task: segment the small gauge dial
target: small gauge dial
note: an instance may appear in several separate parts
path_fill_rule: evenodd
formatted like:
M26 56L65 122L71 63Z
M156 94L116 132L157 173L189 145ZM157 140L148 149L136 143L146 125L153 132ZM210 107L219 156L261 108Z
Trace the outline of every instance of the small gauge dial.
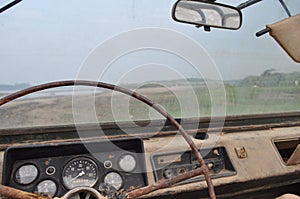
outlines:
M117 190L118 190L122 187L123 183L123 179L122 179L121 175L116 172L111 172L107 174L104 178L104 183L106 183L112 186Z
M38 176L38 170L36 166L32 164L27 164L18 168L15 174L15 178L16 182L20 184L25 185L32 183Z
M123 155L120 159L118 163L119 163L119 167L124 171L126 172L130 172L134 170L136 166L136 160L134 156L130 154L125 154L127 155Z
M55 195L57 191L57 187L56 183L51 180L45 180L41 182L37 185L37 192L43 194L50 194L51 196L55 196Z
M72 189L76 187L84 186L86 187L90 187L94 186L98 179L98 168L95 162L91 159L82 157L83 158L77 158L70 161L65 167L63 171L62 177L64 186L68 189Z

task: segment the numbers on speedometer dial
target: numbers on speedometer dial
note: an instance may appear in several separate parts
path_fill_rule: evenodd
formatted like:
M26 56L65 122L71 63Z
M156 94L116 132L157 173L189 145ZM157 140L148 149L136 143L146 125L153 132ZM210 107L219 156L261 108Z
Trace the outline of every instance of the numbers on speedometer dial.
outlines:
M95 185L98 179L98 168L95 162L91 159L82 157L83 158L76 158L70 161L65 167L63 171L62 177L64 186L68 189L73 189L73 188L82 186L87 187L91 187Z

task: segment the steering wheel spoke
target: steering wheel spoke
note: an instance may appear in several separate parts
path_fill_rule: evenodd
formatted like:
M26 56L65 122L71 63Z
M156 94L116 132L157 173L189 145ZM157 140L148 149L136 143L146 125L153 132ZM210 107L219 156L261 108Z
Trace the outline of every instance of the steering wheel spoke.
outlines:
M60 197L56 197L53 199L93 199L91 198L100 199L107 199L107 197L102 196L96 189L88 187L78 187L76 188L75 188L66 193L64 196Z

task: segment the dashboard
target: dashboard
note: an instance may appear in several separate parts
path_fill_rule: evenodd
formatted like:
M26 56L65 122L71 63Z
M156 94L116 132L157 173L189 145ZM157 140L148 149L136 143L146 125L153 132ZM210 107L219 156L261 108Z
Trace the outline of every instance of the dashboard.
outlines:
M45 145L21 146L7 148L4 158L3 178L2 180L5 185L26 191L39 193L43 195L62 196L69 190L79 187L92 187L101 192L108 187L114 192L120 191L122 189L127 190L148 185L147 171L145 166L144 147L142 139L134 138L119 139L96 141L64 143ZM178 152L152 154L151 159L155 181L166 180L194 169L200 167L200 165L192 151L176 151ZM209 167L212 179L236 174L235 170L224 147L216 147L212 149L205 149L200 151ZM203 180L203 177L197 177L178 183L181 184Z
M8 148L4 157L3 180L3 184L22 190L30 192L37 192L43 194L49 194L53 196L63 196L67 191L77 187L92 187L98 190L104 183L109 185L116 191L123 189L128 189L131 187L141 187L147 185L147 178L145 172L145 161L143 151L142 139L130 138L132 139L120 139L109 141L97 141L64 143L45 145L22 146Z
M29 192L38 192L42 194L50 194L59 198L73 188L80 186L92 187L100 191L107 185L114 191L130 190L148 185L154 184L162 180L168 180L198 167L199 165L185 140L167 125L161 134L154 135L146 132L138 134L134 137L122 136L118 128L111 125L104 129L106 134L116 133L112 136L81 139L70 137L77 132L74 127L55 127L16 129L1 132L0 147L3 147L0 158L2 165L2 184ZM268 117L259 119L260 124L252 118L243 118L243 121L228 121L230 125L224 127L222 133L214 132L201 136L203 129L197 129L199 135L191 137L198 148L208 167L218 198L274 198L285 193L293 193L299 195L300 177L300 129L298 115L282 123L278 123L279 117L275 124L271 124ZM147 195L143 198L170 198L174 199L208 197L207 186L202 176L197 176L164 189L158 190ZM39 138L44 136L55 137L60 139L28 141L21 143L21 139L25 139L24 134L28 134L28 139ZM85 131L93 136L97 128L92 126L85 126ZM18 142L7 147L5 140ZM238 123L250 123L242 126ZM250 124L253 119L256 125ZM125 128L135 128L128 125Z

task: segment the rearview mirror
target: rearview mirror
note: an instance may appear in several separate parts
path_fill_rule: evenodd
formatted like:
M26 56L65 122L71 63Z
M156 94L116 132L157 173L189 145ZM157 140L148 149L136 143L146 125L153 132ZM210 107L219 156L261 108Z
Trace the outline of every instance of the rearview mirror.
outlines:
M230 29L235 29L235 30L240 28L242 23L242 15L239 9L234 7L222 4L210 2L195 1L185 0L180 0L175 3L173 9L172 16L174 20L179 22L192 24L200 26L204 26L221 28Z

